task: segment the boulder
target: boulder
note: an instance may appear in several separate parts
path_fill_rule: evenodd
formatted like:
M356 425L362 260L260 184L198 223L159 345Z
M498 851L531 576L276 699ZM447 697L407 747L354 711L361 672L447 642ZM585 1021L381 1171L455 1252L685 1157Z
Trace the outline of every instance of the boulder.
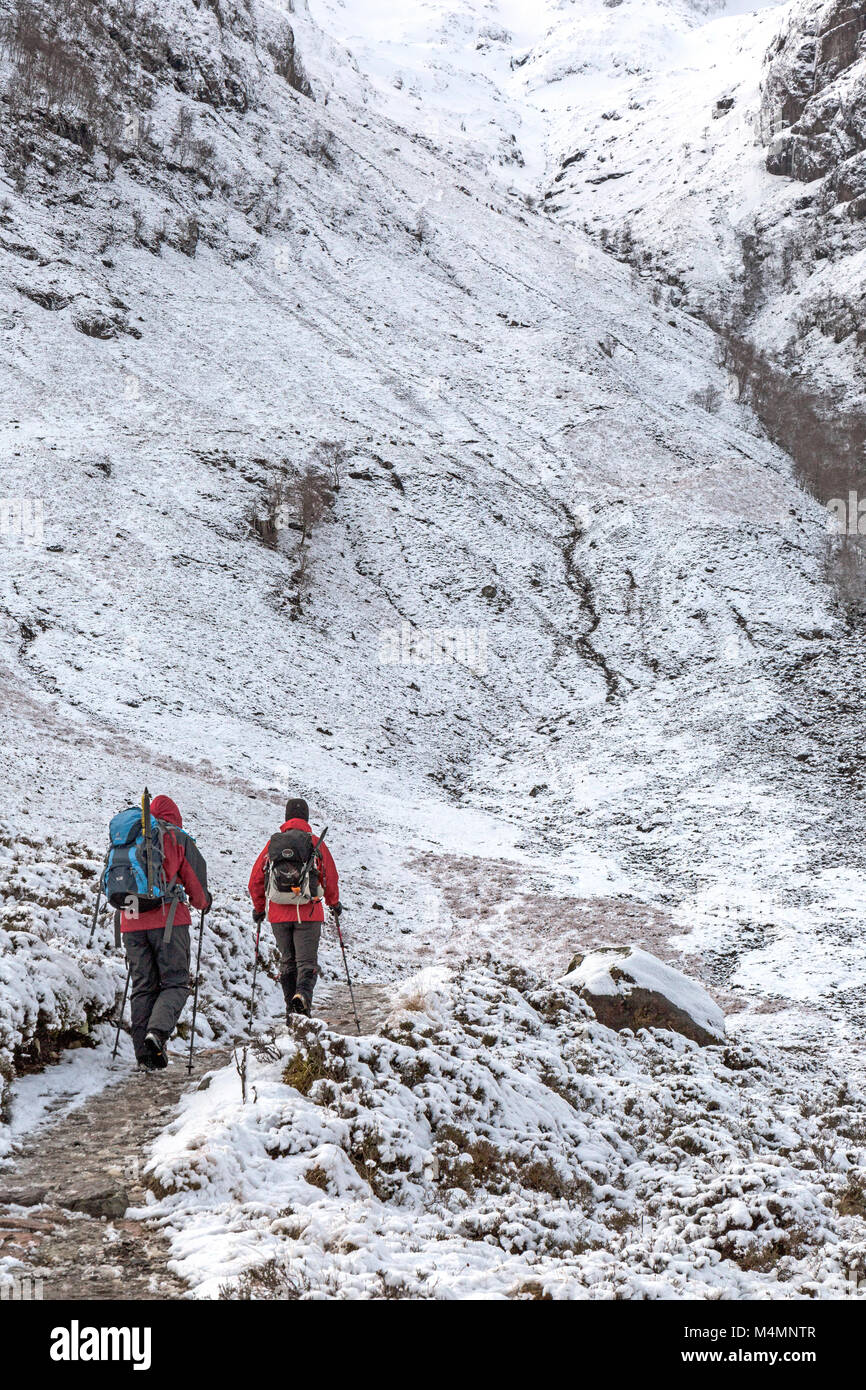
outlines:
M73 1189L67 1192L59 1192L52 1194L53 1203L61 1208L82 1213L94 1217L119 1218L123 1217L130 1204L128 1192L123 1185L107 1177L104 1181L91 1180L81 1182Z
M561 982L575 988L589 1005L600 1022L614 1030L656 1028L679 1032L702 1046L718 1044L725 1039L724 1014L700 984L637 946L601 948L574 958Z

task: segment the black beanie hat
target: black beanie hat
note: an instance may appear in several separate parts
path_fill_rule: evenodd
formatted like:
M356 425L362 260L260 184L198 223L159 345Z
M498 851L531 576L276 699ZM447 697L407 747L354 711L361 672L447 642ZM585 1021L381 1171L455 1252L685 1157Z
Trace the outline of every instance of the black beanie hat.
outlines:
M308 803L302 798L291 798L287 800L285 808L285 820L300 819L309 821L309 810Z

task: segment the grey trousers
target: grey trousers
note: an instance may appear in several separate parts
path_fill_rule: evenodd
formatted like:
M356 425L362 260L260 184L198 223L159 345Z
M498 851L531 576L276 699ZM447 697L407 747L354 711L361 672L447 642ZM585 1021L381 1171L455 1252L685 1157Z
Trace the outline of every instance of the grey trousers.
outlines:
M155 1031L164 1042L174 1030L189 993L190 943L190 927L174 925L170 943L164 944L164 927L123 933L123 941L130 970L132 1037L136 1058L141 1058L145 1053L144 1042L146 1032Z
M271 923L280 956L280 980L287 1006L296 992L301 993L309 1007L311 1003L316 980L318 975L317 956L321 933L321 923L311 922L302 924L284 923Z

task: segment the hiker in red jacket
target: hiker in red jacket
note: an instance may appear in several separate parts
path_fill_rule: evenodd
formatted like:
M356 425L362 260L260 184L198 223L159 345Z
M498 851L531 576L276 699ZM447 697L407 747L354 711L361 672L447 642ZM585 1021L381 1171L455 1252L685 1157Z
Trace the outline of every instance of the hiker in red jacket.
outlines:
M161 794L150 802L151 816L163 825L162 861L166 882L175 881L174 900L166 899L150 911L120 912L119 925L130 970L132 1038L137 1061L148 1071L167 1067L166 1044L177 1023L189 992L190 946L190 915L187 899L200 911L209 912L213 900L207 888L207 866L194 841L182 828L182 818L176 803Z
M337 870L327 845L322 844L315 856L311 897L302 892L278 892L274 866L279 863L274 854L282 851L285 861L300 864L299 856L307 858L320 841L311 833L308 804L302 797L287 800L284 821L278 835L273 836L256 860L249 881L249 890L253 905L253 919L257 926L268 916L280 954L280 981L286 1003L287 1021L293 1013L310 1014L313 992L318 973L317 956L324 916L324 902L338 918L342 911Z

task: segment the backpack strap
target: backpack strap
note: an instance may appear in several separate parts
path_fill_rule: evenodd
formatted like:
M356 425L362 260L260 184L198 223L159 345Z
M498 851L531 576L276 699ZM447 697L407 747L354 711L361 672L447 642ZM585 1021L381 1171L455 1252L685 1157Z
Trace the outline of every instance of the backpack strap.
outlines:
M165 945L170 944L176 912L178 905L183 899L183 890L177 883L177 874L165 884L165 894L170 900L170 907L164 930L163 941ZM156 820L159 838L161 862L164 867L164 849L166 828L162 821ZM177 827L171 826L172 832L177 831ZM177 843L177 837L176 832L173 837ZM164 880L164 868L163 866L163 882Z
M115 909L114 915L115 946L120 949L121 943L121 913L119 909Z
M173 893L171 899L171 904L163 935L163 944L168 945L171 941L175 916L178 904L181 900L182 896L182 889L180 893ZM169 887L173 885L175 881L173 878Z

